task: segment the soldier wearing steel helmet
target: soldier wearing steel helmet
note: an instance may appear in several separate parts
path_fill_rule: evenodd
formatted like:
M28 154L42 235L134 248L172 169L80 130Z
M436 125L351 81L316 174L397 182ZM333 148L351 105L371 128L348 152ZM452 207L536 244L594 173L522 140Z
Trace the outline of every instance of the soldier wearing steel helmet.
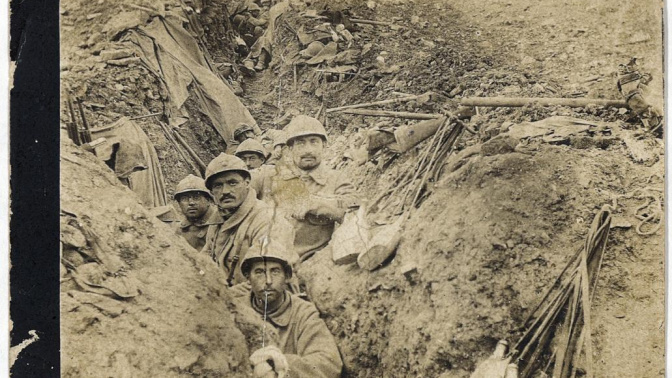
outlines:
M288 215L295 229L294 250L304 260L327 245L333 233L336 222L341 222L347 209L358 206L354 187L344 175L326 166L322 161L327 139L326 131L317 119L302 114L293 118L285 129L288 149L291 156L290 162L273 166L265 166L253 175L252 185L260 199L273 204L278 210Z
M247 250L255 240L272 235L273 228L278 236L293 237L291 227L281 219L274 219L273 209L261 201L257 199L254 189L250 188L250 173L244 162L237 157L222 153L208 164L205 175L205 185L212 194L217 210L209 221L210 225L206 237L206 242L203 251L209 254L217 264L226 271L229 286L246 281L240 270L239 261L243 259Z
M249 170L257 169L263 164L265 163L267 157L265 149L260 142L254 139L245 139L237 148L235 152L235 156L239 157L246 165Z
M287 282L292 276L293 270L288 251L283 244L271 238L264 238L253 244L242 261L241 270L251 287L250 291L238 293L258 314L278 331L278 341L254 351L250 357L255 377L264 377L268 376L305 378L312 377L339 377L342 369L342 361L334 338L319 315L318 311L314 305L289 292L287 288Z
M216 211L212 201L212 197L202 178L193 175L189 175L178 183L174 197L177 202L184 217L177 228L177 233L185 238L192 247L199 251L204 247L210 219Z

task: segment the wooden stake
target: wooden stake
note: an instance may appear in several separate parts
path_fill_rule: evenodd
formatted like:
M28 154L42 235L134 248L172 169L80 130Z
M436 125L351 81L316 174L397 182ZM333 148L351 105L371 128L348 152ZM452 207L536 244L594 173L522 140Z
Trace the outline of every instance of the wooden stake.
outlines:
M200 177L202 177L199 167L191 160L187 157L185 153L180 147L180 146L168 128L169 127L162 122L158 122L167 139L171 142L178 152L184 161L191 166L194 173Z
M347 109L340 112L347 114L362 115L367 116L388 117L409 119L426 120L437 119L443 116L440 114L433 114L419 113L405 112L383 111L378 110L358 109Z
M195 152L187 143L181 135L176 129L173 129L173 133L176 139L182 146L196 163L198 164L201 174L205 173L206 165Z
M74 126L74 131L75 131L73 140L77 146L82 144L78 125L74 109L70 95L67 91L66 93L66 101L69 109L72 122Z
M529 105L550 106L585 107L593 105L608 107L628 108L626 101L622 100L591 99L589 98L519 98L497 97L471 97L469 98L463 98L460 102L461 106L479 107L477 106L490 107L521 107Z
M345 110L346 109L352 109L391 104L405 102L414 100L427 95L431 95L431 92L427 92L427 93L419 95L413 95L405 97L391 99L379 101L350 105L327 109L326 112L328 113Z

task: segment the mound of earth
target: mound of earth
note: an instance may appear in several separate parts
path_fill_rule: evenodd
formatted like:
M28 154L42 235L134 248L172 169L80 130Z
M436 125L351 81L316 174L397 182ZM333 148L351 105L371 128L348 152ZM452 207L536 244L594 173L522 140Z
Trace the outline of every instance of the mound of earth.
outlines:
M236 307L231 301L223 273L205 256L199 254L167 226L149 214L132 191L119 183L112 171L92 155L77 148L64 135L61 156L61 197L62 249L61 305L62 377L99 376L127 377L158 376L168 377L179 376L244 377L249 373L248 344L235 319Z
M492 155L467 150L453 157L449 170L435 187L433 193L408 220L395 258L389 265L371 273L362 271L356 265L334 266L328 253L320 253L302 265L298 275L306 281L312 299L328 319L327 323L337 337L350 375L360 377L383 376L391 371L397 376L467 377L478 361L490 354L499 339L517 340L527 310L534 306L571 256L581 247L591 221L602 204L611 204L613 199L642 185L656 169L646 170L632 162L615 165L614 160L623 161L621 148L606 151L599 149L582 150L564 146L543 145L536 151L524 153L514 152ZM655 263L644 280L634 279L628 272L618 268L625 249L636 247L646 258L662 262L662 243L645 241L622 242L633 231L614 229L609 242L603 281L597 289L601 298L608 298L618 291L626 296L653 285L658 293L663 293L662 265ZM645 299L641 305L657 315L646 319L647 327L636 339L662 349L662 337L653 325L662 320L662 303L649 303ZM602 353L609 354L626 341L618 343L603 330L596 336ZM612 376L613 360L601 354L597 376ZM655 361L638 366L652 366L652 374L657 375L663 360L662 354L637 356ZM634 224L637 220L630 213L632 207L620 207L614 211ZM400 269L410 264L417 266L417 273L404 275ZM614 315L602 310L602 319L611 321ZM637 303L632 303L626 312L636 311Z

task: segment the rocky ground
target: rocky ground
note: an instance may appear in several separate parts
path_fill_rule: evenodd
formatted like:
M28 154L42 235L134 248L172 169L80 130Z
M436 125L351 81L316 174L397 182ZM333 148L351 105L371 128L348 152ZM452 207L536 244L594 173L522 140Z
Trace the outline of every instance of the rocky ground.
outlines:
M650 236L637 234L636 210L645 200L662 199L664 146L661 140L639 132L638 121L627 112L601 108L481 108L468 124L479 133L463 135L423 203L406 223L396 257L387 266L370 273L359 270L356 265L334 266L328 253L318 254L298 271L336 338L346 363L346 376L369 377L385 376L466 377L502 337L514 342L520 335L521 322L584 239L593 217L603 204L613 204L615 219L593 305L593 335L596 376L656 376L664 374L664 245L662 228ZM250 78L235 72L230 78L242 88L241 98L262 129L280 127L282 115L297 113L317 114L318 109L390 98L397 92L412 94L435 92L433 99L392 106L389 110L431 113L443 108L454 110L461 97L475 96L620 98L615 85L618 65L639 56L643 71L653 74L648 95L653 104L662 105L661 4L651 1L492 1L381 0L334 2L295 2L279 28L270 68ZM128 274L140 280L141 295L125 301L117 317L78 300L66 275L62 287L64 374L76 376L104 370L115 376L163 371L176 375L246 374L248 328L236 322L216 273L140 208L106 168L69 143L62 144L62 208L86 216L85 222L119 255ZM70 0L62 3L62 82L83 99L95 125L102 126L122 116L137 116L161 111L166 97L156 79L140 66L116 67L104 64L99 54L115 44L113 30L144 21L149 14L122 0L113 10L108 4ZM418 159L419 149L397 156L381 150L362 165L352 158L369 128L400 126L404 121L332 113L325 119L330 133L329 164L346 170L368 200L390 187L395 177ZM293 72L301 46L295 33L321 24L300 12L337 7L357 18L390 22L393 26L356 25L351 43L340 42L339 48L356 50L356 74L332 82L320 70L328 67L299 64ZM505 135L511 123L541 120L556 114L609 123L606 131L574 137L560 144L521 140ZM199 11L207 52L217 64L239 64L224 36L221 4L208 2ZM149 118L138 121L157 148L169 192L190 170L178 157L159 127ZM184 136L206 163L224 147L195 104L187 101L190 119ZM146 0L141 6L179 10L185 5ZM406 278L399 269L408 262L417 265L417 274ZM101 337L112 340L92 354ZM644 188L654 196L638 198ZM208 355L228 356L214 362Z

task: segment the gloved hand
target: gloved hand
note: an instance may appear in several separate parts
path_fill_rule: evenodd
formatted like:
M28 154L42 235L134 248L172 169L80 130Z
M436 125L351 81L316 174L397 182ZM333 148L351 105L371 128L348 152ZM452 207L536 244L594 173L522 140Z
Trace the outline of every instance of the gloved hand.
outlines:
M299 220L303 220L306 219L317 224L323 224L331 222L342 222L345 212L345 210L339 208L336 201L326 199L312 198L311 199L296 207L292 213L292 217Z
M278 378L284 378L288 372L289 366L286 358L277 346L268 346L257 350L250 356L250 361L255 368L255 373L259 368L260 374L264 369L263 364L272 361L274 370L278 374ZM256 367L262 363L262 367Z

